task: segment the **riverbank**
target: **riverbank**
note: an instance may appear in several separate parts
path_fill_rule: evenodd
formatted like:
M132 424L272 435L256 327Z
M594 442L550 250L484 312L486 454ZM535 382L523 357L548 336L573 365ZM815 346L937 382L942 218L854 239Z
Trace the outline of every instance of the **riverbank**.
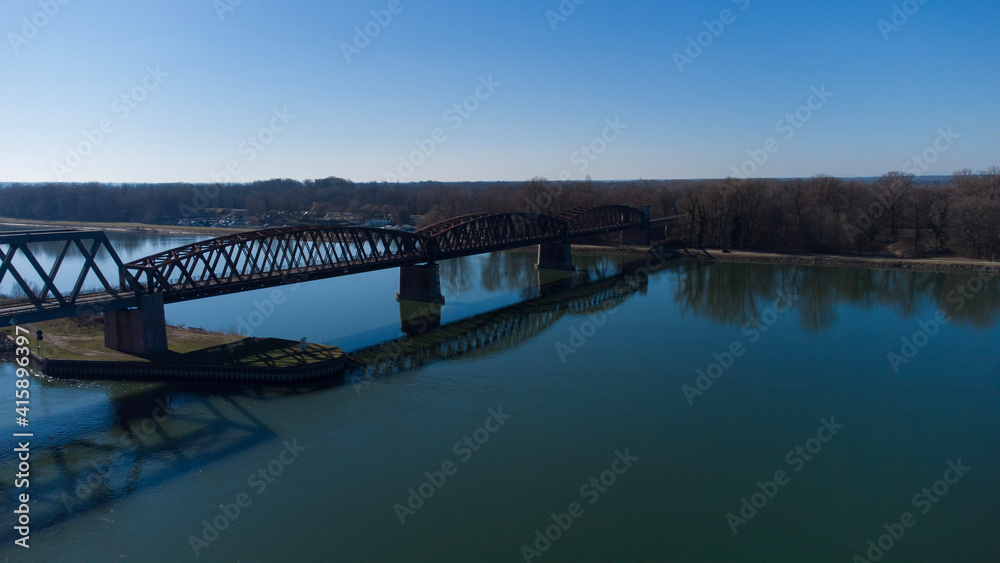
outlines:
M673 247L660 245L646 246L617 245L613 246L583 245L572 245L572 254L577 255L603 255L644 256L651 253L672 254L676 257L697 260L715 260L725 262L763 263L883 269L894 269L949 272L1000 272L1000 262L996 262L949 257L937 258L900 258L889 256L859 256L799 253L761 252L733 250ZM537 253L538 246L532 246L513 250L510 252Z
M623 245L605 246L584 244L582 245L572 244L572 254L577 255L610 256L608 255L634 256L640 257L648 255L651 252L652 248L648 246L635 246ZM538 250L538 245L523 247L505 251L506 252L537 254Z
M1000 272L1000 262L996 262L955 258L932 258L928 259L867 256L854 256L796 253L754 252L748 251L713 249L664 248L660 250L675 252L680 257L692 259L738 262L788 264L842 267L859 267L863 268L961 272Z
M103 323L100 316L83 316L22 325L27 330L32 367L48 376L78 379L185 380L216 380L250 382L286 383L320 379L341 374L348 358L340 348L310 343L303 351L298 342L273 338L246 338L236 335L210 332L203 329L167 326L168 352L152 357L129 354L104 347ZM0 332L0 350L4 361L13 361L12 327L4 327ZM43 341L36 342L35 330L43 330Z

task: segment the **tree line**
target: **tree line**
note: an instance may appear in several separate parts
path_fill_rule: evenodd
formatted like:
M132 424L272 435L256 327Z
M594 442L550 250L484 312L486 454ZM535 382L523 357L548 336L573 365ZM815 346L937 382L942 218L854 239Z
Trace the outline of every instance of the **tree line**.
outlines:
M613 204L650 206L652 217L683 215L672 235L686 246L755 250L839 253L886 253L917 255L952 255L974 258L994 258L1000 250L1000 166L979 173L963 169L942 185L920 184L913 175L894 171L872 180L848 180L822 175L804 179L643 180L610 182L552 181L538 177L522 182L482 182L358 183L336 177L304 181L277 179L241 184L13 184L0 190L0 216L22 219L175 224L179 219L210 216L224 210L243 210L251 224L264 224L272 214L309 211L311 219L332 212L349 212L363 218L386 217L403 224L418 216L420 225L472 212L523 212L555 215L574 207Z

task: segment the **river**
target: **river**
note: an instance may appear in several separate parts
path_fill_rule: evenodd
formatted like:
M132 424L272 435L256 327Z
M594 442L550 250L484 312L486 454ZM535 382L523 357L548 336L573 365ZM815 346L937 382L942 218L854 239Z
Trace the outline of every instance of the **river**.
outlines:
M16 458L8 452L0 465L4 529L0 555L12 561L418 561L996 561L1000 555L1000 349L1000 282L985 275L675 261L636 271L620 256L576 256L578 274L571 281L535 271L530 253L502 253L442 262L443 327L421 353L381 342L401 338L396 269L166 306L167 322L205 328L379 350L392 360L317 389L250 389L31 379L30 551L14 545ZM196 240L189 236L118 235L111 238L125 261ZM0 396L9 409L3 451L15 450L14 365L0 364Z

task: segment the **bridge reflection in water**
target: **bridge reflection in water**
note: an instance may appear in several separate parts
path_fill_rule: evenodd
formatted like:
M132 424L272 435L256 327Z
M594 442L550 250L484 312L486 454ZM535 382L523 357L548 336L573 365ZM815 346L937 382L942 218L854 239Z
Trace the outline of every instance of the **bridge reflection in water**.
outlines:
M595 280L590 271L577 274L538 270L539 285L531 289L526 301L440 326L440 305L400 301L401 328L405 336L355 351L351 355L355 365L348 376L354 384L361 380L369 381L398 372L411 370L431 362L463 356L493 353L513 348L539 335L567 315L591 316L613 309L638 293L644 293L648 286L648 275L666 264L662 257L628 261L621 265L618 274Z

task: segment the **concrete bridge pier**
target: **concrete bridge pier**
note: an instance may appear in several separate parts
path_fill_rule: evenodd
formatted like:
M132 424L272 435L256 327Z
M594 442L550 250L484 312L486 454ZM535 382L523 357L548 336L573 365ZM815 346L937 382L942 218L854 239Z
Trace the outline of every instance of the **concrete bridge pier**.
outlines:
M163 295L156 294L139 296L139 307L135 309L109 311L104 313L105 347L127 353L141 355L154 355L168 352Z
M542 243L538 245L538 260L536 264L537 269L573 271L575 270L572 259L571 246L568 242L558 242L556 243Z
M399 290L396 294L397 301L404 300L444 304L445 299L440 290L440 265L435 263L406 266L400 267L400 275Z
M621 244L626 245L635 245L644 246L649 245L651 241L650 224L650 206L642 206L642 210L644 217L644 224L642 228L626 230L621 232Z

